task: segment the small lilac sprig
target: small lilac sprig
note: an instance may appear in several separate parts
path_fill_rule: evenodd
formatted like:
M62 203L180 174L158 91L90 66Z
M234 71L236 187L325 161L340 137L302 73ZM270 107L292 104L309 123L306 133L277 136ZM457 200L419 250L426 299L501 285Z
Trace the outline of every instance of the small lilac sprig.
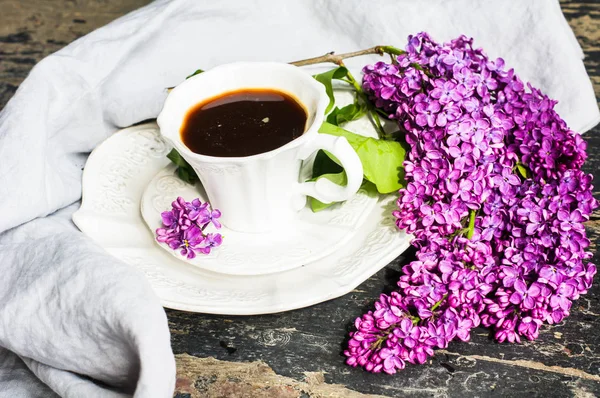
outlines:
M215 228L220 229L222 224L218 221L222 213L216 209L212 210L208 202L204 203L197 198L189 202L185 201L182 197L178 197L172 204L172 210L161 213L163 227L156 230L156 238L158 242L165 243L173 250L179 250L180 254L190 259L195 258L197 253L208 254L215 248L221 245L223 238L221 234L217 233L208 233L204 231L212 224Z

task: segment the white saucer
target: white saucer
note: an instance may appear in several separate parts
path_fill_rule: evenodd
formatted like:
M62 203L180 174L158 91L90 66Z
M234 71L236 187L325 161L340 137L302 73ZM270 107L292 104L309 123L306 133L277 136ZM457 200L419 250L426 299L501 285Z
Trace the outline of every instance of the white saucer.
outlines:
M79 228L116 257L144 272L165 307L187 311L234 315L247 315L279 312L308 306L346 294L402 253L409 245L409 236L397 230L391 212L394 207L395 196L381 197L374 202L359 228L353 229L346 241L329 254L290 270L267 275L241 276L212 272L182 261L162 249L143 220L140 211L142 196L149 183L170 164L165 155L171 150L160 138L156 124L152 123L129 128L116 133L95 149L88 159L83 177L83 198L81 207L73 216L73 220ZM229 232L225 242L219 250L229 246ZM336 209L323 211L334 213ZM260 262L258 257L253 263Z
M298 219L282 226L275 231L269 233L249 234L230 230L225 226L219 231L224 237L224 244L209 255L199 255L190 260L173 250L163 243L158 245L180 260L210 271L233 275L261 275L285 271L302 266L326 257L347 242L377 205L378 197L369 196L365 191L360 191L353 198L330 209L316 213L312 212L307 205L299 214ZM171 201L180 196L189 201L197 197L203 202L209 201L200 183L192 186L180 180L175 174L176 168L173 164L163 169L151 180L142 197L141 208L142 216L152 233L162 227L161 212L171 209Z

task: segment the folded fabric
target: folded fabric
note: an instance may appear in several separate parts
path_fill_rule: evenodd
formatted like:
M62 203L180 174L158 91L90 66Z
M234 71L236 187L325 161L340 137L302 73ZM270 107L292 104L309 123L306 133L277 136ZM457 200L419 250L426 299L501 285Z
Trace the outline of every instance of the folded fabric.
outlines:
M524 78L560 102L556 109L574 130L582 132L594 126L600 118L594 94L582 62L583 55L560 10L558 1L412 1L382 0L377 2L308 0L292 2L272 0L225 0L221 1L159 0L83 37L37 64L0 115L0 262L4 276L0 281L0 396L47 397L51 394L67 397L164 397L173 395L175 368L165 313L142 275L109 255L75 229L69 218L81 196L81 175L88 153L117 129L157 116L167 94L166 88L177 84L197 68L205 69L231 61L265 60L287 62L320 55L330 51L346 52L383 44L403 46L408 34L425 31L441 42L466 33L492 57L501 57ZM347 65L358 75L362 66L378 59L377 55L347 60ZM322 70L324 66L307 67L307 72Z

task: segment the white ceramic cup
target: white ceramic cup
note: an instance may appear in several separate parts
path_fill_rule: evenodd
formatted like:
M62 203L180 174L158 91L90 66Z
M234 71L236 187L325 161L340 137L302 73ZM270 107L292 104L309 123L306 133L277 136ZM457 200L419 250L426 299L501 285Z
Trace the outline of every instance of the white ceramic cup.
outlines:
M282 63L241 62L223 65L189 78L171 91L157 120L162 135L195 170L206 192L212 207L222 211L221 222L231 230L254 233L271 231L294 218L305 205L307 195L326 203L347 200L357 192L363 179L363 169L359 158L345 138L318 133L329 100L323 85L297 67ZM221 94L245 88L259 88L280 90L292 96L304 106L308 113L305 133L287 144L268 152L244 157L214 157L193 153L182 141L180 131L188 111L198 103ZM324 178L314 182L299 181L302 162L320 149L328 151L338 159L347 174L347 186L340 186Z

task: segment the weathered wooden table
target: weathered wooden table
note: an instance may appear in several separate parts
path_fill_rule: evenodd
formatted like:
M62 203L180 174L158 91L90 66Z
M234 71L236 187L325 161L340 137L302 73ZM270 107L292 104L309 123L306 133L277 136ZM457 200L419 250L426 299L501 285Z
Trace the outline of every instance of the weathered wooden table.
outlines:
M398 278L400 265L407 260L402 256L349 294L338 299L308 308L275 315L247 317L234 317L194 314L167 310L178 367L177 397L444 397L530 397L600 397L600 284L596 284L589 294L574 304L571 317L562 325L543 328L538 341L516 345L493 343L485 329L476 330L470 343L453 343L425 365L409 367L395 376L374 375L344 366L343 345L353 320L371 306L374 299L383 291L390 291ZM73 40L131 10L146 4L148 0L1 0L0 5L0 109L7 102L35 63ZM600 4L596 0L578 1L563 0L560 4L586 55L585 64L600 98ZM600 126L585 135L589 145L589 158L586 168L600 182ZM600 211L596 213L587 226L597 264L599 259L596 247L600 242Z

